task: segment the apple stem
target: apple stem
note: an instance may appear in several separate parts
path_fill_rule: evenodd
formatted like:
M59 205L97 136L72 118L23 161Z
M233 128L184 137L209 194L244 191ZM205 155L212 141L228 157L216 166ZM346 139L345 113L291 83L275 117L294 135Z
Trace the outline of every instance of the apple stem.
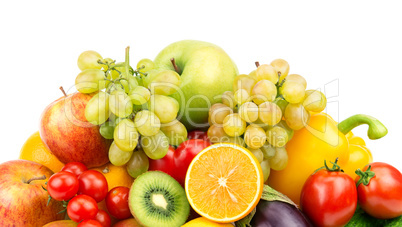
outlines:
M255 63L255 64L257 68L261 65L260 64L257 60Z
M29 179L26 183L29 184L33 181L36 180L45 180L46 179L46 175L44 175L37 177L33 177Z
M179 75L181 72L179 68L176 63L174 58L172 58L170 59L175 70Z
M59 89L61 90L65 97L67 97L67 95L63 87L61 85Z

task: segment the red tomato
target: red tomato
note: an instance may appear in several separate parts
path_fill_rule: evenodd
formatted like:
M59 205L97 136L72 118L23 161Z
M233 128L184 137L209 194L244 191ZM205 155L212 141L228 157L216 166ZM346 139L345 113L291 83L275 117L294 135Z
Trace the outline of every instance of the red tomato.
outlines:
M149 159L149 166L148 170L152 171L153 170L157 170L162 171L168 174L174 178L175 171L174 162L173 158L175 150L174 147L170 146L168 152L163 158L155 160L151 159Z
M132 215L129 209L128 201L128 197L130 189L121 185L110 190L107 195L105 199L106 206L110 214L114 217L118 219L126 219L132 216Z
M91 197L87 195L77 195L68 202L67 209L67 213L71 220L78 222L89 219L94 219L96 216L98 212L98 207L96 201Z
M85 220L81 222L76 226L79 227L102 227L101 223L99 221L95 220Z
M61 171L57 173L52 175L49 179L48 183L47 184L47 189L50 196L54 199L60 201L66 201L70 199L77 194L79 187L79 185L77 177L73 174L69 172L63 171Z
M394 167L388 164L379 162L374 162L364 167L362 171L366 171L371 165L371 171L375 173L375 174L369 181L367 185L360 183L357 188L359 205L363 210L375 218L384 219L394 218L402 215L402 174ZM355 181L357 184L361 177L357 175Z
M84 172L78 177L79 185L78 195L79 194L83 194L88 195L95 199L96 202L100 202L105 198L107 193L108 193L108 186L107 181L103 174L95 170L88 170Z
M75 174L78 178L80 174L87 170L87 168L83 163L77 162L69 162L71 163L67 163L61 170L62 171L66 171Z
M183 187L184 185L187 170L191 162L196 155L205 148L211 145L212 145L209 141L205 141L200 139L191 139L186 141L179 145L174 153L174 159L175 173L176 177L175 178Z
M301 194L300 203L303 213L313 222L315 226L341 226L346 225L353 216L357 205L357 193L355 184L352 178L348 175L342 172L338 171L335 172L326 170L321 170L309 176L304 185Z
M201 139L207 141L209 141L209 139L207 134L208 133L200 130L195 130L190 132L189 132L187 137L189 138L187 139Z
M102 226L103 227L110 227L111 225L111 219L107 212L103 210L98 210L98 212L95 218L95 220L97 220Z

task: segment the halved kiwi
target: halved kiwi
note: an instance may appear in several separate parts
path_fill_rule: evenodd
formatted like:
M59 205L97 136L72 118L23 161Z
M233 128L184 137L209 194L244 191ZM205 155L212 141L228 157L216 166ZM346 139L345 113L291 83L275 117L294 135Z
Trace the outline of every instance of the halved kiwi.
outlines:
M136 178L130 189L129 198L128 197L130 211L139 223L144 226L150 226L154 227L163 226L173 227L178 226L182 226L188 218L190 207L184 189L176 180L166 173L159 171L148 171Z

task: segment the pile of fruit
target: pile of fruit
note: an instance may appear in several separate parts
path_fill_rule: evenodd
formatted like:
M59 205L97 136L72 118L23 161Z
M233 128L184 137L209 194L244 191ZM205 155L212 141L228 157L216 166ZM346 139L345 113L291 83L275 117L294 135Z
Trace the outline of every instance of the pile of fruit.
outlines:
M377 226L402 226L402 174L390 164L375 162L363 139L353 134L351 130L364 123L369 126L368 135L369 139L379 139L389 132L380 121L368 115L358 114L338 123L324 112L327 103L325 95L318 90L308 90L306 79L298 74L291 74L288 62L282 59L275 59L269 64L256 63L256 68L248 74L239 74L236 65L222 49L215 45L198 41L187 40L174 43L162 50L154 60L141 59L133 69L130 64L129 48L126 48L124 61L118 62L111 58L104 58L96 51L85 51L77 57L79 72L75 79L76 93L65 94L45 108L41 117L39 132L35 132L22 147L19 159L0 164L0 226L198 226L366 226L373 223Z

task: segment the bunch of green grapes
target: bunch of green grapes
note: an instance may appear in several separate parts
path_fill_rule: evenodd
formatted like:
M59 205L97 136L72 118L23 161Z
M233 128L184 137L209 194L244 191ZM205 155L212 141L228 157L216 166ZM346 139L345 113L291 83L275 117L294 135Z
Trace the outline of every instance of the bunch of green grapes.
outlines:
M176 71L170 70L156 70L153 62L147 58L139 61L135 70L129 65L129 48L127 48L124 62L119 63L109 58L104 58L98 53L94 51L85 51L78 57L78 66L81 71L76 78L75 85L78 91L82 93L93 94L85 109L85 116L88 122L100 126L100 134L107 139L114 139L109 151L109 160L113 165L120 166L127 164L128 172L134 177L148 170L148 158L155 159L163 158L168 152L169 144L178 145L187 139L187 131L184 125L176 119L179 111L179 103L173 98L169 96L177 91L180 84L180 77Z
M260 163L263 170L265 181L267 180L270 173L270 169L281 170L286 167L288 160L286 145L293 135L295 130L299 130L305 127L309 122L310 116L310 112L320 112L324 110L326 106L326 98L324 94L317 90L306 90L307 83L303 77L297 74L289 74L289 65L284 59L277 59L268 64L259 65L256 61L257 68L248 74L241 74L235 78L233 86L233 91L226 91L222 96L222 103L217 103L211 106L209 113L209 122L210 126L207 133L209 138L212 143L217 143L228 142L246 146L256 157Z

